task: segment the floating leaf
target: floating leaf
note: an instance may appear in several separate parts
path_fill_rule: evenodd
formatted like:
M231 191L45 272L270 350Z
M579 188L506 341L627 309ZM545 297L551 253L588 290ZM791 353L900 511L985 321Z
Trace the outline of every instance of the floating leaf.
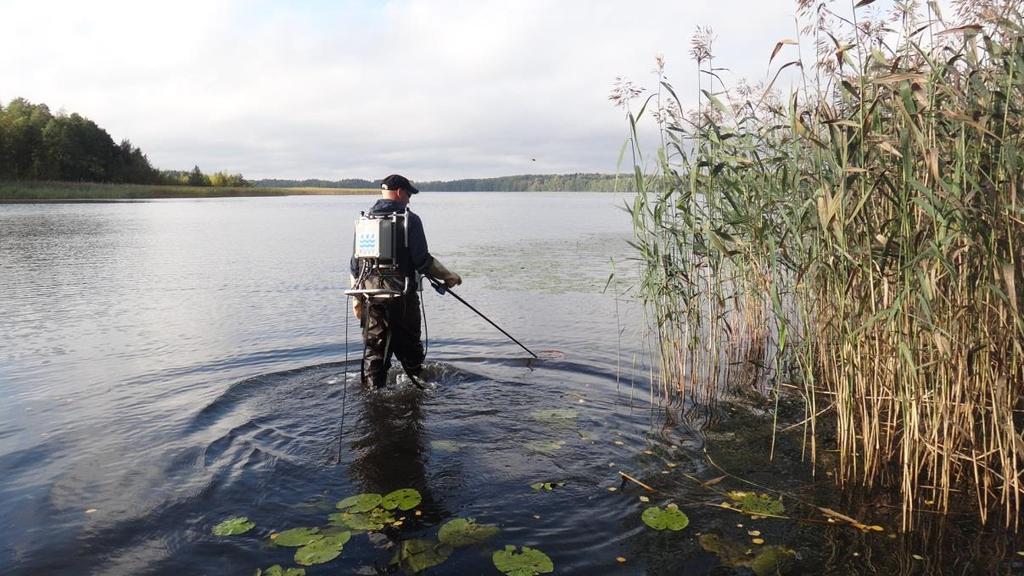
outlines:
M451 547L429 540L415 539L401 542L399 547L390 563L397 565L409 573L417 573L440 564L447 560L453 551Z
M422 496L417 490L410 488L406 488L393 491L382 498L381 505L388 510L393 510L396 508L403 511L408 511L420 504L422 500Z
M438 538L441 543L453 547L468 546L482 542L494 536L500 531L497 526L485 524L477 524L473 518L456 518L444 524L438 532Z
M381 494L371 493L366 493L348 497L338 502L336 508L354 513L361 513L369 511L381 504L382 498Z
M297 564L307 566L326 563L336 558L341 554L344 544L347 543L351 536L350 532L343 532L343 533L322 538L314 541L300 548L296 552L294 558Z
M516 553L516 547L512 545L507 545L504 550L495 551L492 556L493 563L499 570L508 576L534 576L554 572L554 567L552 561L547 555L538 550L523 546L520 553Z
M256 576L305 576L305 570L301 568L289 568L285 569L279 565L275 565L263 570L257 570Z
M796 556L795 551L779 546L767 546L769 547L760 548L758 553L748 564L753 572L758 576L774 576L778 574L783 574L787 572L790 564Z
M224 520L212 529L212 533L217 536L227 536L244 534L255 527L255 523L250 521L248 518L244 517L235 517Z
M394 513L390 511L380 508L369 511L367 515L370 520L384 524L393 524L396 520Z
M558 440L554 441L534 441L528 442L524 445L532 451L548 455L552 455L566 444L566 442L562 440Z
M795 551L779 546L769 546L758 549L758 554L753 557L749 556L750 548L745 544L736 542L726 541L714 534L701 534L698 539L702 549L716 554L722 563L731 567L749 567L758 576L772 576L785 573L789 564L796 556Z
M566 481L559 481L557 482L539 482L531 484L530 486L533 490L538 491L544 490L545 491L551 491L557 488L562 487L566 485Z
M765 494L759 494L751 492L731 491L726 494L733 501L733 505L738 508L743 512L747 514L759 516L779 516L785 514L785 509L781 500L776 500Z
M354 530L367 531L374 531L383 529L385 525L391 524L395 522L395 517L391 512L378 508L366 513L352 513L346 512L336 513L329 515L329 520L334 524L344 526Z
M304 546L314 541L325 537L319 533L319 528L301 527L283 531L272 535L271 539L277 546L294 547Z
M371 522L367 516L361 514L341 513L329 514L329 520L333 525L357 531L373 531L382 529L384 525Z
M644 510L642 517L643 522L656 530L669 530L678 531L687 527L689 523L688 517L682 512L678 508L675 504L670 504L664 509L657 507L650 507Z

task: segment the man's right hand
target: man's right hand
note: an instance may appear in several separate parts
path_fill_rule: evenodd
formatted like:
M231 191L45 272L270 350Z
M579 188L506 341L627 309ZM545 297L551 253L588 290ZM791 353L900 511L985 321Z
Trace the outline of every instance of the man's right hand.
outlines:
M461 276L449 270L435 258L433 258L430 266L427 271L427 274L436 279L443 281L446 287L450 288L461 284L462 282Z

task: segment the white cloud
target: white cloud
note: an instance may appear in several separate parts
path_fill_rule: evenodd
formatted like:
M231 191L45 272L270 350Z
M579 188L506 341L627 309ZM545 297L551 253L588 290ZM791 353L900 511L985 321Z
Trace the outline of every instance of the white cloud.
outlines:
M91 2L0 1L4 33L0 38L0 102L19 96L89 116L118 139L130 138L160 167L242 171L247 177L373 177L400 170L416 180L520 173L613 170L626 129L621 112L606 101L613 79L620 74L653 86L654 55L666 55L669 76L683 97L695 93L694 67L687 55L690 37L697 24L711 24L718 37L718 57L735 75L762 76L774 41L793 34L793 0L683 2L676 0L621 2L516 0L416 0L280 3L267 1Z

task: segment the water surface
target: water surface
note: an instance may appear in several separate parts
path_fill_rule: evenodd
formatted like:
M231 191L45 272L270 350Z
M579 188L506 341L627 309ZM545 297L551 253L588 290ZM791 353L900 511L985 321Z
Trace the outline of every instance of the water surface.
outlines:
M424 518L394 538L427 534L446 518L469 515L503 527L496 544L536 545L550 553L561 571L584 573L598 565L614 565L619 542L640 528L622 524L635 506L603 488L618 485L617 469L631 451L611 441L614 434L640 444L651 417L641 385L636 306L613 295L624 283L630 224L617 196L599 194L422 194L411 205L423 218L432 252L466 280L457 292L546 359L536 361L455 300L425 292L432 378L428 391L369 396L354 385L362 344L343 297L354 217L372 202L368 197L310 197L183 200L90 204L29 204L0 206L0 275L3 279L0 395L0 561L23 572L121 574L198 572L244 573L290 559L290 551L267 547L268 532L322 521L337 499L360 491L415 486L427 495ZM356 570L388 563L388 544L352 541L338 565ZM246 514L258 524L258 535L226 540L209 535L215 522L235 514ZM530 418L539 408L576 408L579 418L567 429ZM488 570L487 548L459 553L445 570ZM528 485L540 480L569 480L559 494L537 495ZM566 444L549 455L525 446L555 440ZM605 292L613 258L618 259L619 277Z
M574 193L424 193L417 196L412 207L423 217L431 251L466 280L457 292L543 357L535 360L458 302L428 290L423 295L429 338L427 390L420 391L401 381L388 393L370 394L358 387L359 333L344 296L353 220L373 199L352 196L182 200L81 204L0 204L0 561L6 573L21 574L250 574L274 564L292 565L293 550L270 544L270 533L297 526L324 526L337 501L356 493L414 487L425 497L419 512L398 529L353 537L338 560L308 570L309 574L386 574L397 543L412 538L434 538L441 523L468 516L502 528L493 542L458 550L432 574L496 574L490 553L509 544L540 548L553 559L558 574L750 574L750 565L736 565L700 544L709 533L739 545L741 563L761 550L750 534L794 550L797 574L1024 574L1020 538L975 529L972 517L925 525L918 532L896 535L897 507L878 494L842 495L824 475L815 481L803 459L800 426L774 443L779 458L769 463L772 418L756 400L714 411L653 398L640 307L622 294L636 277L628 245L630 222L617 195ZM726 490L754 490L782 497L793 520L751 518L718 507ZM654 532L640 521L644 508L674 501L690 516L691 526L679 533ZM825 524L817 506L830 506L887 530L874 534ZM235 515L246 515L258 525L250 534L228 538L212 536L213 525ZM540 418L539 410L573 411L573 419ZM783 418L799 422L803 410L786 402ZM535 482L565 482L551 493L530 489ZM654 488L654 493L621 478L620 470Z

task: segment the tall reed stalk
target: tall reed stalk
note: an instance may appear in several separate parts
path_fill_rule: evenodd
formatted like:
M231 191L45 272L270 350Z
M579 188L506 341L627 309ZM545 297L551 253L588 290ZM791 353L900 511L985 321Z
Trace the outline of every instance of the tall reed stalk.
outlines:
M776 402L782 385L798 389L806 400L805 440L812 460L825 449L838 451L836 478L844 484L894 487L901 493L904 528L911 528L915 510L925 507L946 511L955 503L972 505L984 523L994 514L1018 530L1024 502L1024 244L1024 21L1018 1L959 2L956 24L947 24L932 1L921 14L916 2L900 2L887 14L869 9L870 0L850 5L854 18L840 16L835 2L800 0L799 12L810 23L795 40L781 40L771 54L774 74L799 74L790 96L780 99L772 85L725 87L712 57L710 31L699 29L692 48L700 79L697 111L686 114L680 98L659 73L659 90L635 114L628 104L640 91L620 84L612 98L628 108L637 196L630 208L635 230L634 244L646 268L639 290L654 320L665 392L708 403L726 387L758 382ZM654 115L663 140L652 172L636 137L640 121Z

